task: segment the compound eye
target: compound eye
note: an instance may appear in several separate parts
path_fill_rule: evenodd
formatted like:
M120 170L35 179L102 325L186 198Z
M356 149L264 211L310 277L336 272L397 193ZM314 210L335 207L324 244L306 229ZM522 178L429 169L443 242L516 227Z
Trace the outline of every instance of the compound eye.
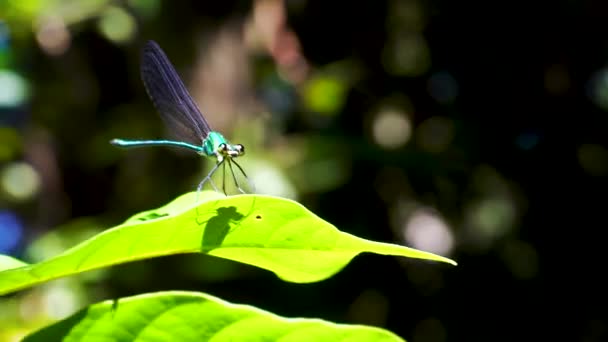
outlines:
M238 144L236 145L235 146L236 150L238 151L240 155L244 154L245 152L245 148L242 144Z

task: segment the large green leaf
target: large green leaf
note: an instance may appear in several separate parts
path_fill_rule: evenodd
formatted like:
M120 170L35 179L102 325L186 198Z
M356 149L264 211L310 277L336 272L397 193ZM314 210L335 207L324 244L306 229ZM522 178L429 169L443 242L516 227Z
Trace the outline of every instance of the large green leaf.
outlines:
M171 291L135 296L114 301L110 300L92 305L57 323L36 332L25 338L24 342L47 341L211 341L217 342L228 341L282 341L286 342L305 341L378 341L395 342L403 340L391 332L378 328L360 325L336 324L318 319L292 318L283 318L250 306L232 304L206 294Z
M141 213L132 217L123 224L103 232L93 237L57 256L39 263L10 269L0 272L0 295L60 277L121 263L172 254L200 252L249 264L272 271L285 281L302 283L319 281L330 277L346 266L351 259L363 252L433 260L456 264L452 260L429 253L397 245L365 240L340 231L296 202L285 199L260 195L245 195L222 197L212 192L204 192L196 205L194 193L189 193L158 209Z

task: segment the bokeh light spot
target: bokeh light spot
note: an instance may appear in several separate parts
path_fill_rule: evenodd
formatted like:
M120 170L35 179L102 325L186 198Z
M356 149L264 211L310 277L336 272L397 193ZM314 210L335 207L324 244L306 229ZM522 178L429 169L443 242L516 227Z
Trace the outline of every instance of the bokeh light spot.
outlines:
M17 216L13 213L4 209L3 211L0 211L0 254L8 254L14 250L17 247L23 236L23 227L20 221Z
M433 212L427 209L417 209L412 214L410 218L405 222L404 231L405 240L415 248L442 255L448 255L454 246L454 238L448 226L443 219Z
M386 45L382 54L382 60L385 70L392 75L401 76L408 76L412 77L424 74L430 66L430 53L426 41L421 35L414 33L403 33L390 38Z
M481 244L485 244L505 235L512 226L516 214L514 206L512 202L505 198L499 197L494 198L487 198L479 200L474 204L468 214L468 222L474 233L475 237Z
M80 303L78 299L78 292L68 286L64 286L60 283L57 283L57 286L53 286L45 293L44 302L45 309L49 317L53 319L62 319L72 314L77 310Z
M345 100L346 90L346 86L343 82L336 78L328 76L316 76L309 81L304 90L304 100L307 107L313 111L322 114L333 114L340 110Z
M0 174L0 185L6 194L10 195L14 200L21 201L29 199L37 193L40 187L40 178L38 173L29 164L22 162L15 162L4 167Z
M24 103L27 99L29 95L29 88L25 79L13 71L9 70L0 70L0 107L15 107Z
M65 53L69 47L71 42L71 35L62 19L58 17L47 17L39 23L36 33L36 38L39 45L47 54L56 56Z
M410 138L412 133L412 127L409 117L404 112L391 108L384 108L377 113L372 124L372 132L375 142L381 146L387 148L397 148L405 145Z
M131 40L135 33L136 25L134 18L127 12L123 8L113 6L105 10L98 22L98 27L100 31L105 37L114 42L123 43Z
M297 198L297 193L291 182L287 179L283 173L272 164L257 160L259 161L251 162L247 168L251 181L254 185L257 193L278 196L293 199Z

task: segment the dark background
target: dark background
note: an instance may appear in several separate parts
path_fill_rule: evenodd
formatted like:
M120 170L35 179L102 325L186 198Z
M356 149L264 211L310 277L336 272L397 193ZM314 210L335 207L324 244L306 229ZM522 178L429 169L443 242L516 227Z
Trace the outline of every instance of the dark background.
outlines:
M53 12L54 8L39 8L31 12L9 5L0 5L0 20L5 16L1 68L19 75L29 86L29 96L20 103L0 108L1 126L18 133L15 139L5 129L0 136L8 152L0 153L3 170L22 162L32 167L41 186L19 197L3 188L3 252L28 260L56 253L51 245L30 243L44 234L56 234L66 248L81 240L76 232L105 229L135 213L162 205L182 193L193 190L211 163L201 164L197 156L164 148L127 151L106 144L112 138L153 138L166 134L139 80L139 52L145 40L154 39L166 51L202 108L206 108L196 89L225 100L229 114L204 110L213 126L233 140L245 139L253 160L263 158L293 184L293 197L343 231L374 240L411 245L402 235L402 227L418 208L431 208L449 228L454 244L444 254L457 261L458 266L367 254L361 255L336 276L320 283L301 285L281 282L272 273L203 256L175 256L118 266L96 276L76 278L69 288L79 290L76 308L96 300L162 290L196 290L291 317L317 317L338 322L381 326L410 341L564 340L601 341L608 339L603 258L605 198L608 170L608 68L608 4L602 1L505 2L399 1L359 1L159 2L156 7L137 6L138 1L112 3L131 19L135 29L126 39L117 39L98 28L111 3L88 10L86 1L70 5L81 17L64 21L67 44L43 36L35 18ZM217 52L231 71L238 60L246 61L246 72L232 83L227 95L213 85L196 88L197 67L207 60L215 38L227 31L236 34L235 49ZM392 149L379 143L372 126L386 101L405 114L414 135L403 144ZM333 95L321 92L333 105L323 112L305 94L308 81L331 76L344 91ZM246 44L243 32L254 33L271 44ZM247 25L255 8L265 14L255 30ZM310 165L337 159L316 173ZM60 42L56 50L45 48L45 39ZM287 163L281 154L299 155L295 162ZM18 229L8 230L7 222L16 220ZM427 122L441 123L426 131ZM231 122L242 119L239 131ZM397 48L404 54L388 57ZM31 326L26 320L14 326ZM10 245L10 236L21 237Z

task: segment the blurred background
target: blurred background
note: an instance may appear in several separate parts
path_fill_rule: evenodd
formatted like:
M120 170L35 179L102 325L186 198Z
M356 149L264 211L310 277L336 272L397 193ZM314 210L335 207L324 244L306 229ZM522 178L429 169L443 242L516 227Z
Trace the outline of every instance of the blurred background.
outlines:
M62 318L92 302L159 290L190 290L206 292L232 302L254 305L287 317L311 317L383 327L412 342L537 340L553 338L581 341L608 341L603 257L608 164L608 3L600 0L502 3L402 0L368 2L285 0L230 1L92 0L4 0L0 2L0 252L31 262L46 259L140 211L158 207L194 188L213 164L190 152L166 148L122 150L107 143L113 138L151 139L170 136L146 94L139 76L140 49L149 38L158 42L170 58L213 128L248 149L240 162L260 192L295 199L339 229L369 239L406 245L454 258L459 266L368 254L360 255L335 277L316 284L285 284L268 271L201 255L184 255L141 261L63 279L0 298L0 340L11 341L36 328Z

